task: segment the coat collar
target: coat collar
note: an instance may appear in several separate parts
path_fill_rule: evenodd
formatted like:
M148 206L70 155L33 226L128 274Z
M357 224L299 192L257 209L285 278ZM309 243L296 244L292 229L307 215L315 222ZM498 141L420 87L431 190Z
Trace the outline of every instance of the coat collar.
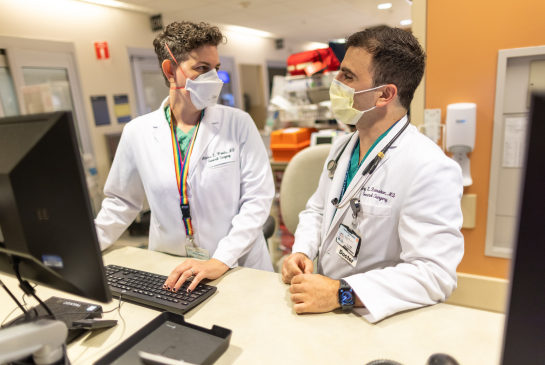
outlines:
M327 228L325 238L332 232L332 228L336 226L340 219L344 216L347 209L350 209L350 204L346 204L344 207L337 210L330 201L335 198L339 198L354 147L359 138L359 133L354 133L351 139L339 161L338 167L334 176L326 205L327 206L325 220L324 222L331 222ZM361 164L359 169L354 178L346 189L344 199L353 193L356 188L360 188L364 180L362 173L365 168L405 125L408 119L405 115L392 129L372 150ZM407 134L408 127L389 148L384 157L375 171L379 170L395 152L400 143L402 138ZM372 176L368 183L372 180Z
M216 108L213 106L205 108L205 115L201 122L190 161L189 170L189 179L195 171L197 165L196 161L200 160L202 155L211 141L219 130L218 123L211 122L216 119L215 116L217 112ZM173 148L172 144L170 127L165 115L164 108L171 103L168 96L162 103L159 109L155 111L156 115L153 116L153 135L171 161L174 162Z

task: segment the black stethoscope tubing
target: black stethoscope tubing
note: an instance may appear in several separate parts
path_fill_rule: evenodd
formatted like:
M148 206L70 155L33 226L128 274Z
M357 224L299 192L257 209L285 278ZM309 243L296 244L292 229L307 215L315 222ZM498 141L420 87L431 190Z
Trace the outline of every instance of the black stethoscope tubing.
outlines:
M375 157L365 168L362 173L362 177L368 174L367 179L365 179L363 186L364 186L376 169L388 150L391 146L406 129L410 123L410 118L408 118L407 122L402 128L390 141ZM336 169L338 161L353 137L350 137L340 152L337 156L335 160L330 160L327 165L327 168L329 172L329 177L332 179ZM335 199L332 200L332 204L339 209L342 207L342 200L340 203L336 197ZM346 194L345 197L349 195L350 194Z

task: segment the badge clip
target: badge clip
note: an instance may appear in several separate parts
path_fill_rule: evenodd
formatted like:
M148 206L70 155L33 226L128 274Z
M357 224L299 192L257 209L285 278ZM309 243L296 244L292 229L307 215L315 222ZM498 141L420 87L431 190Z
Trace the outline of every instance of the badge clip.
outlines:
M352 198L350 201L350 205L353 213L352 216L353 217L352 226L355 227L357 226L357 215L360 210L361 210L360 203L359 199L355 198Z

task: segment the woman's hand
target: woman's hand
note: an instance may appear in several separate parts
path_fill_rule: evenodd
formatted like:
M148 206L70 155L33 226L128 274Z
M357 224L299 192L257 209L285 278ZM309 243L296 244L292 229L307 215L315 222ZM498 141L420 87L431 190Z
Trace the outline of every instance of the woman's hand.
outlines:
M201 261L192 259L188 259L175 268L165 282L163 288L173 292L177 292L187 279L193 276L195 276L192 282L189 286L187 290L188 293L192 292L202 279L209 279L213 280L218 278L224 274L229 268L227 265L220 261L215 259L211 259L207 261Z

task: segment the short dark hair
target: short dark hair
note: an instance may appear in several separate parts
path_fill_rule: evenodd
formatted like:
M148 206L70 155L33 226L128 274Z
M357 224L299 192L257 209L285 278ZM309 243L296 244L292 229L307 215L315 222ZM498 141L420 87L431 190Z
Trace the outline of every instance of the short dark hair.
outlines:
M426 58L426 54L418 41L411 33L399 28L392 28L385 26L368 29L355 33L347 38L345 45L347 50L351 47L360 47L372 55L371 72L373 76L373 86L376 87L385 84L394 84L398 89L398 95L401 106L408 110L416 89L422 80L424 73Z
M188 59L188 53L204 45L210 45L217 46L221 43L225 43L226 39L222 34L219 28L203 22L199 23L195 23L187 21L181 22L174 22L164 27L160 34L153 40L153 45L158 58L160 68L162 69L162 64L164 60L169 59L172 61L172 57L165 46L165 42L172 52L178 64ZM164 75L167 86L170 85L165 75Z

